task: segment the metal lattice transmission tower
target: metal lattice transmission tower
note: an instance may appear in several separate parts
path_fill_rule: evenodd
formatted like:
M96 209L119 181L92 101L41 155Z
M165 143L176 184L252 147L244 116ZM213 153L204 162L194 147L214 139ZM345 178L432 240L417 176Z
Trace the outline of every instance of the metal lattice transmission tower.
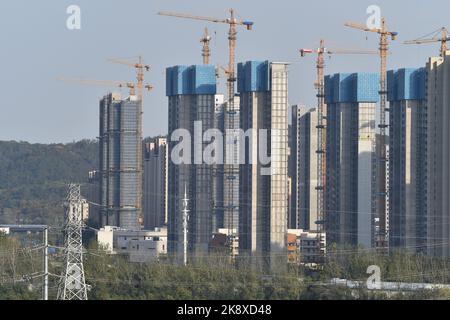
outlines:
M82 204L80 190L80 185L70 184L65 206L65 216L66 220L65 231L65 268L58 291L58 300L87 300L87 288L85 280L83 261L82 230L84 226L82 216Z
M378 230L375 236L375 243L382 241L378 246L387 247L387 181L387 170L388 162L386 146L386 128L389 126L386 124L387 100L388 91L387 84L387 59L389 52L389 36L394 41L398 37L398 32L388 31L385 18L382 18L380 28L370 28L360 24L349 22L345 23L345 26L364 31L376 33L380 35L379 47L380 65L380 89L379 93L380 97L379 109L380 117L380 122L378 126L380 131L380 144L376 143L376 148L377 158L375 171L377 192L376 207L376 216L379 220L378 225Z

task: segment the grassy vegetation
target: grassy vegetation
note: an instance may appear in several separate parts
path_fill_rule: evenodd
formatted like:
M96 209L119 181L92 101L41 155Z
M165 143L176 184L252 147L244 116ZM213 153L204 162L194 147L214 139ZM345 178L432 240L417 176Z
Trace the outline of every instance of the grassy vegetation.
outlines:
M365 253L343 255L331 262L322 270L315 271L293 267L274 272L262 272L243 265L237 267L220 257L213 256L200 262L186 266L169 263L168 259L156 263L138 264L129 263L125 257L107 255L92 242L85 256L85 268L86 280L90 287L88 295L91 300L143 299L172 300L250 299L289 300L328 299L338 300L353 299L450 299L450 292L445 290L406 292L397 294L361 289L352 290L345 287L328 285L329 279L338 277L364 281L368 278L366 271L369 264L378 264L382 268L382 281L431 281L446 280L440 283L450 283L449 278L443 278L450 266L446 261L424 257L399 254L388 256L381 256ZM29 256L29 250L25 250L19 241L10 237L0 236L0 243L0 276L0 299L41 299L41 279L22 281L12 281L24 279L24 275L41 271L39 252ZM63 266L62 256L51 256L50 273L59 275ZM50 298L55 299L59 278L51 277L50 286ZM424 276L435 274L435 278Z

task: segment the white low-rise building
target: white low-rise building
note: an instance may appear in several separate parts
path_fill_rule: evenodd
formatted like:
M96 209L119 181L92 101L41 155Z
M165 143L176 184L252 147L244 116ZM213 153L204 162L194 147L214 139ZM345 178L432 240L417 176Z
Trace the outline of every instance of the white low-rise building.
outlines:
M167 254L167 228L156 228L153 230L128 230L112 226L106 226L100 229L97 234L97 242L102 246L111 254L123 254L129 257L130 262L140 262L140 263L156 261L163 255Z

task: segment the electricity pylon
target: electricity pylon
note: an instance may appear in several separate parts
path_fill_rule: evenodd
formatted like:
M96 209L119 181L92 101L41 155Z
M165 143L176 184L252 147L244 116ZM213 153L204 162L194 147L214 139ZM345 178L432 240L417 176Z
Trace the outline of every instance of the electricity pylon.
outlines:
M65 205L65 216L66 220L65 231L65 257L66 259L65 268L58 291L58 300L87 300L87 287L85 281L83 262L82 229L83 227L82 210L82 206L80 190L80 185L70 184L67 199Z

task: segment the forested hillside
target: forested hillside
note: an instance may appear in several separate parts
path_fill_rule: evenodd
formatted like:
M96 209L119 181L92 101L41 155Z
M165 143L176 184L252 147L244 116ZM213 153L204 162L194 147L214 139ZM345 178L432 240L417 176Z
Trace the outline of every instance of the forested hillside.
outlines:
M65 195L67 183L72 182L82 183L86 182L89 171L94 170L98 167L98 142L89 140L82 141L66 144L32 144L24 142L7 141L0 141L0 223L42 223L54 225L60 224L63 218L62 201Z

